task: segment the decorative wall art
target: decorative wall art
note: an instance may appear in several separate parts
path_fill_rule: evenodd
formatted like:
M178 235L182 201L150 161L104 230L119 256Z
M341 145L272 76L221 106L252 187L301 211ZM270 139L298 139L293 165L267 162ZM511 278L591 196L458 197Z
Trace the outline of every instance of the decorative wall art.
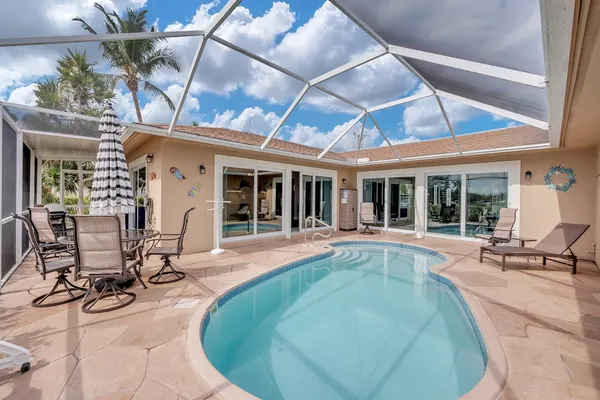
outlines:
M551 167L547 174L545 176L545 183L548 189L555 191L566 192L577 182L575 176L574 172L572 168L567 168L559 165ZM555 181L559 181L556 184Z
M156 179L156 174L157 173L153 172L151 174L151 179L150 179L151 181Z
M201 185L198 183L192 185L190 190L188 192L188 196L193 197L200 191Z
M185 177L178 168L174 167L172 167L171 166L170 171L178 180L183 180L187 179Z

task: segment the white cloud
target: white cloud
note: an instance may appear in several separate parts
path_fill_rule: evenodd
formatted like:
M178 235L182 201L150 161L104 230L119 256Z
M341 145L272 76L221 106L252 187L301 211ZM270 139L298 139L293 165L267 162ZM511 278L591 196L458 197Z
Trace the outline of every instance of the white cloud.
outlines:
M36 97L33 91L37 89L37 84L30 84L30 85L19 87L12 91L8 97L7 101L12 103L28 105L36 105Z
M439 136L443 133L448 131L448 127L435 97L429 97L409 103L404 109L402 125L405 135L419 137L434 137ZM444 108L453 127L484 113L483 111L458 102L442 99ZM422 84L416 92L419 93L429 90Z
M234 110L227 110L216 115L212 123L204 123L203 125L222 127L225 128L264 135L268 134L276 125L280 118L279 116L272 112L265 113L260 107L254 107L252 108L245 108L236 118Z
M314 147L323 149L335 140L338 135L347 130L350 126L352 121L349 121L341 125L338 125L328 132L322 132L318 127L305 125L298 123L292 127L287 127L284 131L289 141ZM340 152L356 149L357 136L360 132L361 123L358 123L334 146L333 151ZM363 135L362 148L373 147L380 134L375 127L364 130Z
M417 137L413 135L412 135L402 139L389 139L392 144L393 145L409 143L418 142L422 140ZM384 141L380 146L380 147L384 147L388 144Z
M141 112L144 123L170 123L174 112L167 105L161 97L156 97L142 106ZM117 112L125 122L137 122L137 117L131 93L118 89L115 93L114 105ZM200 105L198 99L192 96L187 96L182 109L179 120L179 124L190 124L194 119L193 114L197 113L200 109ZM183 87L178 85L171 85L164 91L176 106L183 92Z

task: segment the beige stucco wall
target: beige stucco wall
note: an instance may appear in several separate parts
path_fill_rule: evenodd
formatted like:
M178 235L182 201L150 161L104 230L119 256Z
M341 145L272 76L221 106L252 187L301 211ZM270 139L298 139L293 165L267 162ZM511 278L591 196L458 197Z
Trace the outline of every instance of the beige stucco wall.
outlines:
M589 257L597 236L600 237L600 217L597 212L600 195L600 181L595 177L600 170L600 150L593 149L579 150L560 150L499 154L491 156L465 157L443 160L433 160L401 164L401 168L517 160L521 160L521 206L519 212L521 235L542 239L559 221L590 224L591 227L573 249L581 257ZM185 245L185 252L205 251L213 247L213 217L206 209L210 206L206 201L214 199L214 155L219 154L282 163L338 170L338 188L356 189L356 169L338 167L332 164L316 163L291 158L225 148L185 141L154 137L145 143L130 150L125 145L128 162L148 153L154 153L154 162L147 173L156 172L157 179L149 183L149 196L154 199L156 220L155 227L165 233L174 233L179 231L184 210L196 206L196 211L191 215L188 235ZM544 183L544 176L552 165L562 165L574 169L578 182L566 193L554 192L547 189ZM186 177L185 181L177 181L169 171L170 166L178 167ZM201 184L201 191L194 197L187 196L191 186L197 183ZM367 168L371 170L400 168L400 164L388 164ZM532 181L524 181L524 175L527 170L532 172ZM206 175L200 175L199 169L200 163L206 167ZM346 185L341 182L345 177ZM364 166L359 170L368 170Z
M154 153L154 163L149 165L148 174L156 171L157 179L148 183L149 196L154 200L156 220L155 227L164 233L176 233L180 230L184 211L192 207L197 207L191 214L184 247L185 253L210 250L213 246L213 216L207 209L212 206L205 201L214 199L214 163L216 154L289 164L329 169L338 171L338 188L355 188L356 172L349 168L339 168L335 165L311 162L291 158L225 148L181 140L155 137L144 143L133 143L125 146L128 163L148 153ZM181 170L186 179L181 181L172 176L169 170L173 166ZM201 184L201 190L193 197L187 195L193 184ZM202 164L206 169L206 173L201 175L198 168ZM345 185L341 182L344 178L348 181Z
M596 176L596 167L600 173L597 150L588 148L573 150L559 149L511 153L472 157L463 157L396 164L385 164L373 167L361 167L359 171L374 170L387 170L395 168L416 168L420 167L521 160L521 205L518 215L520 219L520 235L541 239L559 222L565 222L591 224L590 228L574 247L574 251L578 256L590 258L593 244L600 233L600 221L596 220L598 204L596 191L600 194L600 188L597 189ZM543 177L554 164L572 168L576 174L577 183L566 193L552 191L546 188ZM527 170L532 171L532 181L524 181L524 175Z
M596 164L595 176L596 182L596 216L595 220L596 226L595 234L596 242L596 248L597 246L595 257L597 265L600 265L600 253L598 250L598 241L600 238L600 146L598 146L596 150L597 155Z

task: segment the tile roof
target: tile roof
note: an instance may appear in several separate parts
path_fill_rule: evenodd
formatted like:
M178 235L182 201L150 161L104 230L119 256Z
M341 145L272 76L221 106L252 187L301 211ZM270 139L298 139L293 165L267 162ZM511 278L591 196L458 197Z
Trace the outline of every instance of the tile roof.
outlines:
M502 148L549 143L548 132L534 127L525 125L470 134L456 135L463 152L471 151L497 149ZM457 149L452 137L451 137L393 145L399 155L403 158L456 153ZM382 147L362 149L359 155L360 158L369 158L369 161L377 161L388 160L397 158L388 145ZM338 154L352 158L356 157L356 150Z
M204 137L239 143L250 145L259 146L264 142L265 136L251 133L232 130L224 128L214 127L192 126L177 125L175 128L176 131L198 135ZM322 152L322 149L277 139L272 139L269 143L268 148L298 154L316 157ZM325 155L325 158L341 161L346 161L346 158L338 153L330 152ZM169 125L161 124L154 124L149 126L163 129L167 129Z
M464 152L549 143L548 131L525 125L471 134L458 135L457 139ZM178 125L174 130L214 139L256 146L260 146L266 138L261 135L215 127L190 126ZM456 147L452 137L400 144L393 146L402 158L445 154L457 152ZM273 138L269 144L269 148L292 153L316 157L321 153L322 149ZM362 149L359 158L367 158L371 161L391 160L397 158L388 145L381 147ZM332 152L326 153L325 158L341 161L355 158L356 150L340 153ZM164 124L154 124L149 126L165 129L169 126Z

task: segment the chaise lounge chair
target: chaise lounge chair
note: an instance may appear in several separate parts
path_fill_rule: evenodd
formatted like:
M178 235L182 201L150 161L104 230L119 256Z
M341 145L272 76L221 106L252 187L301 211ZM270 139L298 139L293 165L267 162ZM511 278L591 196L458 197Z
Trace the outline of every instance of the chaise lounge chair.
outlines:
M361 203L359 216L360 224L364 225L365 228L361 234L368 234L373 235L374 233L370 228L370 226L374 226L376 223L376 219L375 219L373 203Z
M552 231L533 248L510 246L482 246L480 249L480 264L484 258L492 259L483 255L486 253L502 256L502 271L506 271L506 257L514 256L517 257L542 257L543 265L546 265L547 259L561 259L571 261L572 265L572 273L576 275L577 258L570 248L586 231L591 225L579 224L559 223Z
M513 208L501 208L499 219L491 235L489 234L477 233L482 226L477 227L475 237L480 239L487 240L490 244L494 245L498 243L510 243L512 239L512 233L516 218L517 209Z

